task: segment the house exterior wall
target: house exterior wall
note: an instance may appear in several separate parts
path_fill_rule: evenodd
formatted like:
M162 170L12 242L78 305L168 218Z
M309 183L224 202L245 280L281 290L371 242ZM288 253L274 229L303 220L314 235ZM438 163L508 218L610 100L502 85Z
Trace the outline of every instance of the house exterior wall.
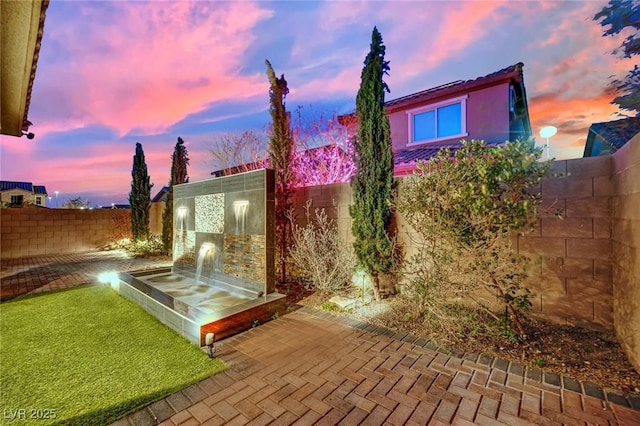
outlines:
M509 82L474 91L468 93L466 116L466 125L469 135L465 139L479 139L503 142L509 139L510 124L509 119ZM414 104L407 108L392 112L388 115L391 129L392 151L403 149L424 146L428 146L429 142L417 144L408 145L409 135L409 117L406 111L465 95L465 93L458 94L430 100L419 104ZM453 138L448 142L458 142L460 138ZM448 141L438 141L439 145Z
M640 372L640 206L640 134L637 135L611 156L613 164L613 179L614 196L612 201L613 213L612 227L613 271L613 316L617 336L635 369Z
M23 201L29 203L35 204L35 197L40 195L42 202L41 206L46 206L47 199L46 194L35 194L31 192L16 188L17 189L13 189L0 192L0 202L5 203L11 203L11 196L23 196Z
M0 252L2 259L16 258L50 254L79 253L93 251L116 240L126 236L130 236L130 210L108 209L85 210L77 209L70 209L8 208L0 210L0 218L2 225L0 229Z

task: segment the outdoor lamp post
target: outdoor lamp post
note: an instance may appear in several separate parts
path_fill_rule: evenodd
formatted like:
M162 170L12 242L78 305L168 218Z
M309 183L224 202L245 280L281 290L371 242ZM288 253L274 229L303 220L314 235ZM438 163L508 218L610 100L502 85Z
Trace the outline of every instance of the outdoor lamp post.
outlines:
M58 199L59 191L54 191L55 195L55 202L56 200L55 206L57 209L58 205Z
M546 146L545 144L546 152L546 159L549 160L550 158L550 147L549 138L553 136L557 133L557 128L553 126L546 126L541 129L539 133L541 137L545 138L546 140Z

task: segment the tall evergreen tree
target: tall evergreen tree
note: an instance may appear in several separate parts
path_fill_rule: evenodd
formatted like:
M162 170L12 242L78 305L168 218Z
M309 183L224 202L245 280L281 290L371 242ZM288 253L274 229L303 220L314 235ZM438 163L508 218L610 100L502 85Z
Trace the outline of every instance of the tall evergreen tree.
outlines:
M168 253L172 250L173 232L173 187L178 184L187 183L189 180L187 172L187 167L189 160L187 150L182 139L179 136L172 155L171 176L165 206L163 213L162 230L162 239L164 251Z
M370 50L365 60L361 76L361 83L356 100L356 114L358 121L358 131L355 146L355 159L357 170L351 181L353 193L353 204L350 208L350 214L353 219L352 232L355 239L354 250L360 264L373 278L375 297L379 298L379 274L388 272L392 265L392 244L387 231L391 216L390 206L392 190L393 168L390 138L390 127L384 104L385 93L390 91L383 79L384 74L388 74L389 64L385 59L385 49L380 32L374 26Z
M149 221L150 193L152 186L147 170L143 149L141 143L136 143L136 152L133 158L132 178L131 191L129 195L129 200L131 211L131 216L132 236L134 241L147 240L149 236Z
M283 74L280 78L277 78L270 62L266 59L267 73L270 85L269 95L270 99L270 114L273 122L270 136L269 155L270 167L275 170L276 178L275 200L276 238L276 245L279 249L280 263L280 283L284 282L286 278L286 263L288 243L290 234L290 224L286 215L291 207L291 197L294 185L291 167L293 156L293 140L290 127L290 116L285 107L284 99L289 92L288 86Z

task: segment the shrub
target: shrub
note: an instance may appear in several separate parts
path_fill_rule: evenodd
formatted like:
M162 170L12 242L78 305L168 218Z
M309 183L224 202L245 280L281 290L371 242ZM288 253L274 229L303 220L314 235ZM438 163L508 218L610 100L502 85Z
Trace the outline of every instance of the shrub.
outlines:
M410 278L404 290L410 301L427 316L445 319L452 318L451 307L463 300L490 314L491 303L496 297L521 336L525 332L517 314L528 307L528 290L521 285L525 277L528 259L514 252L509 237L513 231L526 232L536 223L540 196L530 189L538 185L549 168L548 163L538 162L542 150L527 141L518 141L495 147L487 146L481 141L462 142L462 147L452 154L449 149L443 149L427 163L419 164L414 175L400 191L397 208L420 237L416 253L410 260L407 272ZM499 322L501 314L491 313ZM473 298L462 299L473 293Z
M145 258L147 257L164 256L166 254L161 236L155 235L151 235L147 240L137 240L137 241L127 238L120 240L116 245L117 248L124 250L133 257L141 257Z
M312 288L324 292L332 293L346 288L350 283L355 263L355 257L346 243L339 237L337 227L332 220L328 219L324 209L315 209L315 224L310 217L309 209L312 202L308 201L305 208L308 224L303 227L293 224L292 233L293 245L290 250L289 256L293 264L310 283Z

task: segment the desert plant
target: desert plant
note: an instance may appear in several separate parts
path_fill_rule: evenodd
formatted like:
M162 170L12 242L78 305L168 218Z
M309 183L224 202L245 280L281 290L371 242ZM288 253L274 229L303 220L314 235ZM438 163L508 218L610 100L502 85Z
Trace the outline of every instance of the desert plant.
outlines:
M509 142L500 146L487 146L481 141L464 142L454 154L448 149L443 149L427 163L420 163L413 177L401 188L397 208L420 237L417 254L409 261L409 283L405 290L420 309L431 315L436 307L449 306L474 291L474 297L466 301L491 314L498 321L501 314L491 313L489 301L497 297L520 336L524 335L524 329L518 315L529 305L528 290L522 285L529 259L516 253L508 239L513 231L527 232L537 220L537 211L540 201L539 195L532 191L549 169L548 162L538 162L541 151L528 141ZM484 291L492 295L488 300L477 295Z
M144 240L137 240L137 241L125 238L116 243L115 247L124 250L133 257L140 258L144 258L160 256L164 255L165 253L161 236L154 235L150 235L148 239Z
M393 264L392 242L387 232L391 217L390 203L392 191L393 169L389 122L384 104L385 92L390 90L382 78L389 68L381 35L374 26L370 48L361 76L361 83L356 99L356 114L358 121L358 135L355 144L355 160L357 169L351 180L353 192L353 204L350 208L350 213L353 220L352 231L354 238L354 249L360 265L372 276L374 295L378 300L380 287L379 274L388 272Z
M309 212L311 204L310 199L305 206L305 213L307 220L307 225L303 227L292 224L292 236L293 244L289 252L290 259L294 266L309 282L311 287L322 292L334 293L345 288L349 285L355 265L355 257L347 245L340 237L334 221L329 219L324 209L315 209L315 224Z

